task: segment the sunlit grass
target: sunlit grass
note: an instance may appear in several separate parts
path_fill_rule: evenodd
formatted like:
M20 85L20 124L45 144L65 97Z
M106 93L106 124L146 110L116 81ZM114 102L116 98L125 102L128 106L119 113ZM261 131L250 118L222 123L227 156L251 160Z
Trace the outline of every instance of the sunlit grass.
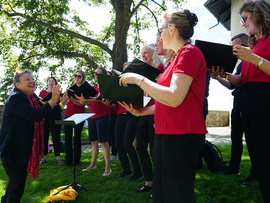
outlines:
M148 195L152 192L144 193L136 193L135 191L144 184L144 179L134 183L128 182L128 177L117 179L114 177L122 171L119 160L110 163L113 171L111 175L106 177L102 177L105 167L104 160L97 159L97 169L84 172L82 172L82 169L88 166L91 160L91 153L82 153L82 157L81 162L78 168L76 168L76 182L92 192L88 192L84 190L78 190L79 195L75 201L79 203L104 202L109 203L113 202L122 203L143 203L152 202ZM258 184L256 183L246 188L240 185L242 181L246 178L249 173L250 165L248 154L245 146L244 149L243 159L241 163L240 171L241 175L223 176L210 172L204 162L203 167L196 175L195 188L196 199L198 203L214 203L218 202L239 203L258 203L263 202L259 191L258 190ZM40 168L39 178L35 179L31 179L28 177L24 195L21 202L24 203L44 203L46 196L50 195L50 190L73 182L73 169L68 167L59 165L58 166L52 153L47 156L48 163L41 165ZM4 194L7 181L7 177L1 165L0 170L0 195ZM228 162L230 157L230 145L220 146L224 159ZM64 154L61 154L61 159L64 160Z

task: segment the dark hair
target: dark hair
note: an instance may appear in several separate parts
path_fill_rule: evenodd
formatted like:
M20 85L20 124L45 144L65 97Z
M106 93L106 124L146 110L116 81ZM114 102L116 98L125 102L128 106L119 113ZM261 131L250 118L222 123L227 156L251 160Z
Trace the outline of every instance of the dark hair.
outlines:
M100 67L96 68L102 70L102 74L108 75L107 74L107 70L106 69L102 67Z
M232 37L231 41L232 41L239 38L241 42L241 43L245 43L243 42L248 41L249 36L248 35L244 33L239 33L241 34L238 34L233 37Z
M49 80L49 79L53 79L54 80L56 85L57 85L57 79L56 81L55 77L52 76L47 79L47 84Z
M31 75L32 77L32 71L30 70L18 70L20 71L16 71L14 75L13 82L15 86L15 83L19 83L22 75L27 73Z
M263 38L267 38L270 32L270 5L266 2L263 0L252 0L254 1L250 1L243 4L239 11L239 12L241 16L242 12L247 12L251 14L251 19L255 26L257 28L259 32L257 33L255 34L251 34L249 38L249 42L251 45L255 45L257 40L259 39L258 33L260 34L261 32Z
M183 11L177 11L170 13L165 13L164 16L165 23L168 25L175 25L175 26L178 31L180 36L185 40L190 40L194 33L194 26L197 24L198 20L196 14L190 12L190 11L186 9Z

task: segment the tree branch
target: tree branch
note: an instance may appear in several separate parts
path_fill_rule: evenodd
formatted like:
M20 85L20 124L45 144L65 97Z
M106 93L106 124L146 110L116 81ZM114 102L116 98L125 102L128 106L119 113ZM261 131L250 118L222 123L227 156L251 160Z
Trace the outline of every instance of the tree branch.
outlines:
M12 17L19 16L23 18L29 18L34 21L38 24L48 28L48 29L53 30L58 32L67 34L68 35L82 40L89 43L96 45L105 51L112 57L113 57L113 51L108 47L105 45L96 40L90 38L74 32L72 31L61 28L55 27L48 24L44 22L40 21L37 20L21 13L16 12L12 13L10 13L6 11L3 12L9 17Z
M143 4L141 5L143 6L150 11L150 12L153 16L156 22L156 25L158 29L158 21L155 15L150 8Z
M162 8L163 11L165 11L167 10L154 0L150 0L156 4L161 8Z

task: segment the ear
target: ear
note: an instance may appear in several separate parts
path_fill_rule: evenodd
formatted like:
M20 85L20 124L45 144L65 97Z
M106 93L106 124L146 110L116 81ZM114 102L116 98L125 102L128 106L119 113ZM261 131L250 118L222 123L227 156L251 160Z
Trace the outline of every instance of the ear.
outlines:
M15 86L18 90L20 86L20 85L17 81L15 84Z
M173 36L176 32L177 30L174 24L173 24L169 27L170 35Z

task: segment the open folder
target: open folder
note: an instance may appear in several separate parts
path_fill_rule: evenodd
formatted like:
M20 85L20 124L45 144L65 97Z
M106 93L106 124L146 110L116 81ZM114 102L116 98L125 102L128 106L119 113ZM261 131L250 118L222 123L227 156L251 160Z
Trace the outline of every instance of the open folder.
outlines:
M232 54L232 50L233 46L204 41L200 40L195 40L195 44L202 52L205 58L206 64L208 69L212 69L212 65L216 68L218 65L221 69L219 70L224 69L224 72L232 73L236 65L238 58L234 55Z
M119 77L115 76L100 74L98 74L98 80L100 92L101 97L105 99L111 100L112 102L116 102L120 101L120 102L124 101L128 104L132 103L135 106L139 107L143 107L143 91L136 85L132 84L127 87L119 86Z
M159 77L162 73L163 72L154 67L136 58L131 62L131 64L121 73L125 73L130 72L139 74L147 78L152 81L156 82Z
M98 92L86 81L84 81L82 85L78 87L76 84L75 84L68 89L68 95L74 97L72 98L76 98L75 95L75 94L80 97L82 93L84 97L84 98L89 99L90 97L94 97Z
M43 98L41 98L41 101L45 102L50 100L52 97L52 93L51 91L48 95ZM62 92L60 95L61 96L63 96Z

